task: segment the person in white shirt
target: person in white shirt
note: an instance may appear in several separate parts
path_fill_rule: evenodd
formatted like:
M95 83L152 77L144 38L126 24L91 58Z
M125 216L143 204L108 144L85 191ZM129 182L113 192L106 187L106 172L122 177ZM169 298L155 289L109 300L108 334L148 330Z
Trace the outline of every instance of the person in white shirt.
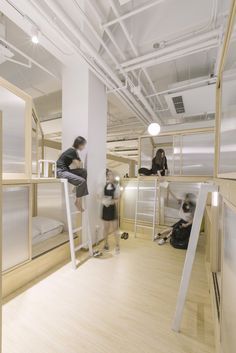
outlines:
M167 241L171 236L175 229L183 229L185 233L186 237L189 237L191 232L192 225L195 209L195 200L196 198L194 194L189 194L191 193L186 194L184 199L177 199L174 194L170 192L174 198L176 198L181 206L180 207L179 214L180 220L174 224L171 228L167 229L162 232L157 234L154 239L154 240L158 240L159 238L158 244L161 245L165 244Z

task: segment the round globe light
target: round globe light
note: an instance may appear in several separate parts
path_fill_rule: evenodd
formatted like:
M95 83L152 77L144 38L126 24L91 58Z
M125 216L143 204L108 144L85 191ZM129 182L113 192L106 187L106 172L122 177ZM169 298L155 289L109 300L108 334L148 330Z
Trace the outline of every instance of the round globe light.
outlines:
M151 123L148 127L148 131L150 135L155 136L159 134L160 132L160 125L157 123Z

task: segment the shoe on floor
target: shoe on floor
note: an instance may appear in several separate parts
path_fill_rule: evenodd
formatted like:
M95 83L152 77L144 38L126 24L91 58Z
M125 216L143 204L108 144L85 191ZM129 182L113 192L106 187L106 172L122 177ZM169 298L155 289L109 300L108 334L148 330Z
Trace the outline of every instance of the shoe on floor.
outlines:
M166 243L167 242L163 239L161 239L158 241L158 245L162 245Z
M124 232L124 236L123 239L126 240L129 238L129 234L126 232L125 234Z
M154 241L158 240L159 238L160 240L161 234L162 233L159 233L154 236Z

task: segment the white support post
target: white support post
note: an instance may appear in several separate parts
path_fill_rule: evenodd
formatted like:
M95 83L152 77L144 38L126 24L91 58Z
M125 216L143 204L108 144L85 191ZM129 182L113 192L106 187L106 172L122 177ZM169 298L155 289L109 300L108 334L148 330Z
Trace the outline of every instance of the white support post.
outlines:
M68 183L67 179L61 179L62 183L63 181L65 199L66 209L67 221L69 237L69 241L71 257L72 265L75 270L77 267L75 252L74 240L71 215L70 205L69 192Z
M153 242L155 237L155 233L156 217L156 212L157 196L157 186L160 187L159 183L157 183L157 178L155 178L155 184L154 199L154 206L153 213L154 211L153 218L153 222L152 237Z
M185 303L191 275L194 260L200 231L208 194L210 192L217 191L217 186L213 184L208 183L201 185L198 198L191 231L190 238L185 260L179 291L177 300L176 309L172 325L172 329L177 332L179 332Z
M86 197L84 197L84 203L85 209L84 216L85 220L84 218L86 225L86 230L87 242L89 250L90 256L93 256L93 247L91 233L90 225L89 220L88 214L87 203Z
M136 236L137 230L137 219L138 207L139 193L139 189L140 179L138 175L137 193L136 194L136 203L135 216L135 220L134 235L135 239L137 235Z

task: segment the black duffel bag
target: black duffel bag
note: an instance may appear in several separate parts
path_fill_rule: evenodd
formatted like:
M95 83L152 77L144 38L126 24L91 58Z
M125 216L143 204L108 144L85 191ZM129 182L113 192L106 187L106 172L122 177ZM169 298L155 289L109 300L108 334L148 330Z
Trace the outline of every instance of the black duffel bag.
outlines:
M173 228L172 235L171 233L170 243L174 248L181 249L187 249L189 241L191 230L191 226L190 226L186 228L181 227L181 225L177 225L179 226Z

